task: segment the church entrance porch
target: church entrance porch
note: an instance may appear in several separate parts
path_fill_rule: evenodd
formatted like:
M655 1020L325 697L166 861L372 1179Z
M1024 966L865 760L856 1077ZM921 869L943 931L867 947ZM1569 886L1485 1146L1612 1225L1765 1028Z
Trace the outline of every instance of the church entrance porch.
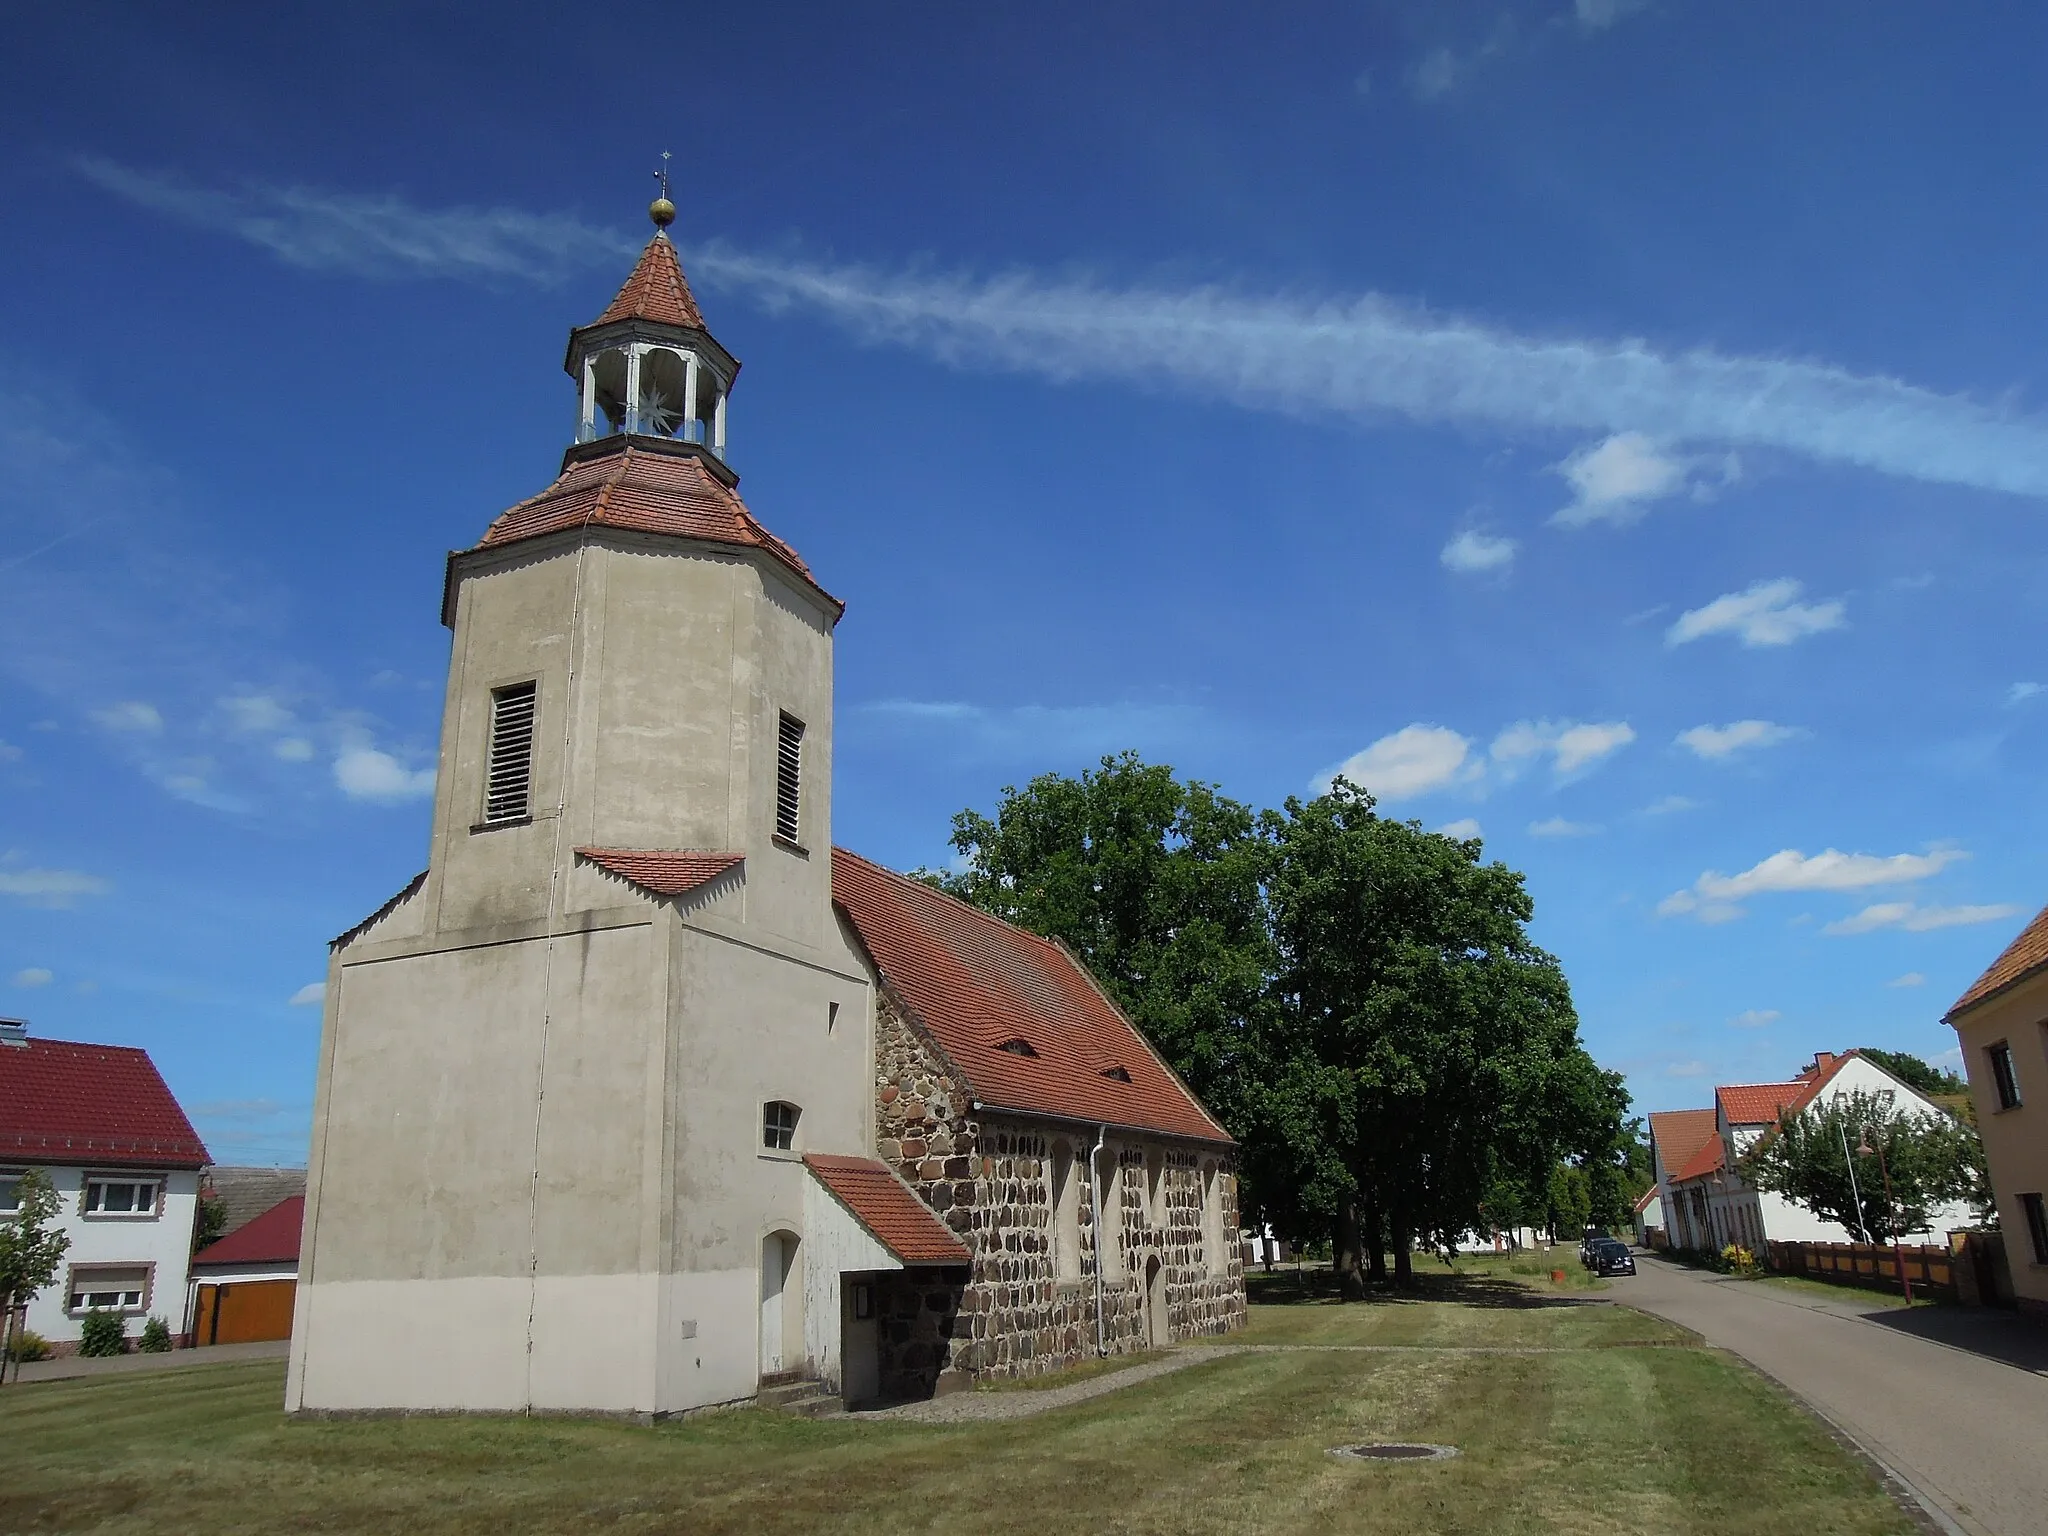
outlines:
M961 1311L968 1275L966 1268L948 1268L900 1270L873 1276L878 1397L893 1401L925 1399L967 1387L968 1372L951 1364L952 1340L968 1331L970 1320Z

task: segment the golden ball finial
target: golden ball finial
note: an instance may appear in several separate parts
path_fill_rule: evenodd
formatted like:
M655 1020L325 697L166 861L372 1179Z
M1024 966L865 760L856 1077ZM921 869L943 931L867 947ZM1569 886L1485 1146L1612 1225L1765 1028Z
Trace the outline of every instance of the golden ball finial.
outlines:
M674 221L676 214L675 205L664 195L654 200L649 206L648 212L651 220L657 229L665 229Z

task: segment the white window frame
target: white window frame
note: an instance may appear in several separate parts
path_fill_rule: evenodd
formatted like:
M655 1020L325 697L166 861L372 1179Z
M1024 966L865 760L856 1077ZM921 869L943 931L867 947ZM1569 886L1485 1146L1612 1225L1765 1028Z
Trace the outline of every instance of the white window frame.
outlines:
M12 1216L21 1210L21 1187L28 1171L24 1168L0 1167L0 1190L7 1193L0 1193L0 1216Z
M162 1174L110 1172L86 1174L81 1186L79 1211L84 1219L94 1221L153 1221L159 1219L163 1210L166 1179ZM139 1204L129 1210L106 1210L95 1205L100 1191L110 1186L126 1185L140 1190L146 1187L151 1191L147 1205Z
M761 1146L764 1153L791 1155L796 1152L795 1141L802 1117L802 1107L790 1101L772 1100L763 1102L761 1117ZM778 1111L787 1111L787 1124L783 1124Z

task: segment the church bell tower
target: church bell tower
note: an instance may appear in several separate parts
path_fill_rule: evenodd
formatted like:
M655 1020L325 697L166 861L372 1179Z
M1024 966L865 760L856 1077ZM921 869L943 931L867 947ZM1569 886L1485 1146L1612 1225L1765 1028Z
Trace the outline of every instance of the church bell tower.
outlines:
M872 1002L870 976L831 903L832 638L843 607L742 501L728 455L728 402L740 364L708 329L668 233L676 211L664 188L649 210L656 229L616 298L568 339L575 425L552 484L504 512L446 564L442 618L453 634L427 868L380 910L333 942L288 1401L292 1410L415 1409L670 1411L750 1395L776 1352L802 1353L801 1304L780 1299L803 1232L803 1153L871 1153Z

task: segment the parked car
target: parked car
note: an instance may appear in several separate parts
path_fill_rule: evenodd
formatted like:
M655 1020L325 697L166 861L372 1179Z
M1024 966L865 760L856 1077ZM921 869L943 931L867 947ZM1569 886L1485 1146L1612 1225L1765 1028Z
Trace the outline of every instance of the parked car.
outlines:
M1598 1275L1626 1274L1633 1276L1636 1272L1636 1265L1632 1251L1627 1244L1615 1239L1605 1239L1594 1244L1593 1262L1590 1266Z
M1579 1255L1582 1265L1591 1269L1594 1265L1594 1251L1597 1243L1613 1240L1607 1228L1599 1226L1589 1226L1584 1229Z

